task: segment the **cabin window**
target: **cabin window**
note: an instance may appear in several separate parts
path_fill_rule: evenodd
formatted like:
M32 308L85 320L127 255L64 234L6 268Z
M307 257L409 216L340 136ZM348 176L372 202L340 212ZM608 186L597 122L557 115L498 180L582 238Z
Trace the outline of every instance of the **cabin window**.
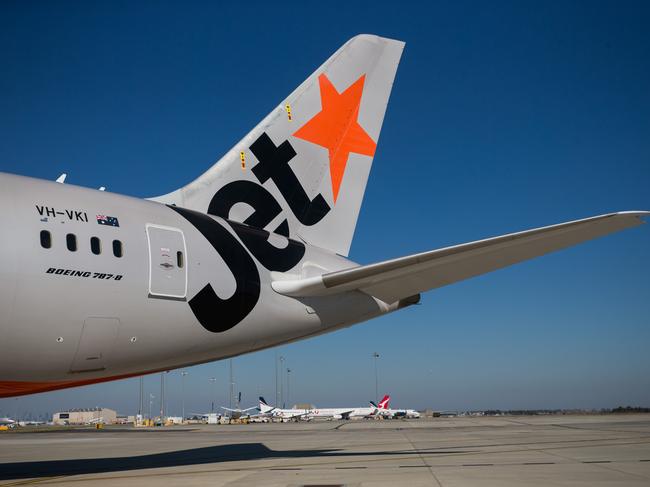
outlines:
M91 250L93 254L98 255L101 253L101 246L100 239L97 237L93 236L92 238L91 236L90 242Z
M184 252L178 251L176 255L177 259L177 267L179 268L183 268L184 262L183 253Z
M42 230L40 233L40 242L42 247L47 249L51 248L51 236L50 232L46 230Z
M112 244L113 252L114 256L120 258L123 256L122 244L120 240L113 240Z
M67 234L66 237L66 241L67 249L70 251L75 252L77 249L77 240L75 235L73 234Z

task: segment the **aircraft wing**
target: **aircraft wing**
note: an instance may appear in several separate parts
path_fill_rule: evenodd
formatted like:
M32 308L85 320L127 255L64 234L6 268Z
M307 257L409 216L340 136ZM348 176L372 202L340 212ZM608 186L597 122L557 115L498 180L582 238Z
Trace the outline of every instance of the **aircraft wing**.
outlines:
M302 279L274 280L271 285L275 291L284 295L300 297L331 295L358 289L389 304L410 297L417 298L418 293L443 286L498 269L618 231L644 224L642 217L650 215L647 211L630 211L603 215L496 237L411 255L378 263L351 268Z
M350 413L351 415L354 411L354 409L351 409L351 410L341 413L340 414L342 418L348 420L350 417Z

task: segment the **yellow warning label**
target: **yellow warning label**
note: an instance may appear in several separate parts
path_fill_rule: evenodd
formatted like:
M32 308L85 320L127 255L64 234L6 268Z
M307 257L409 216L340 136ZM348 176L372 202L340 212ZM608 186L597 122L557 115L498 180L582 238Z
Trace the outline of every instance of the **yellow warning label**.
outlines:
M245 170L246 167L245 162L245 153L246 152L242 151L240 153L241 166L242 170Z
M287 113L288 121L292 121L292 117L291 106L288 104L286 104L285 108Z

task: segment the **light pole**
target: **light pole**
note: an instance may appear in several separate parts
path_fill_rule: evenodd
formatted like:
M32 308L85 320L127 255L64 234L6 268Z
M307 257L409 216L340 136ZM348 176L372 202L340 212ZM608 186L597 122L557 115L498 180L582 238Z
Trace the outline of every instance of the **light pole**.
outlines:
M140 376L139 381L139 406L138 413L140 424L141 424L143 414L144 400L144 387L143 376Z
M283 380L284 362L285 358L282 356L279 357L280 363L280 369L281 373L280 380L280 401L284 409L286 406L284 402Z
M161 423L163 422L164 414L164 397L165 393L164 388L164 380L165 382L164 376L165 372L161 372L161 381L160 386L161 390L160 403L160 419Z
M374 361L375 381L375 398L376 400L375 402L377 405L378 401L378 377L377 360L380 356L377 352L373 352L372 356Z
M184 384L185 382L185 378L188 374L189 373L185 371L181 371L182 387L182 416L181 423L184 424L185 418L185 388Z
M152 404L153 400L155 397L151 392L149 395L149 419L153 418L152 417Z
M278 358L277 349L275 352L275 407L279 406L280 401L279 400L278 376Z
M287 368L286 370L287 374L287 401L290 405L291 404L290 395L290 377L291 369Z
M229 392L229 408L232 409L233 407L234 388L233 367L233 360L232 357L229 361L229 377L230 381Z
M215 377L211 377L210 379L209 377L209 381L213 383L213 393L211 410L212 414L214 411L214 404L216 397L216 383L217 379Z

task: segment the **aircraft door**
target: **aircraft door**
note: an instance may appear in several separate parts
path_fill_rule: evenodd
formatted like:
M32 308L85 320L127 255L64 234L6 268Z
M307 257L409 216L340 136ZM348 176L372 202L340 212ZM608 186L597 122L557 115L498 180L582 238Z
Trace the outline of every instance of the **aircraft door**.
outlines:
M187 291L186 246L184 236L181 230L174 228L151 224L147 224L146 229L149 247L149 297L185 300Z

